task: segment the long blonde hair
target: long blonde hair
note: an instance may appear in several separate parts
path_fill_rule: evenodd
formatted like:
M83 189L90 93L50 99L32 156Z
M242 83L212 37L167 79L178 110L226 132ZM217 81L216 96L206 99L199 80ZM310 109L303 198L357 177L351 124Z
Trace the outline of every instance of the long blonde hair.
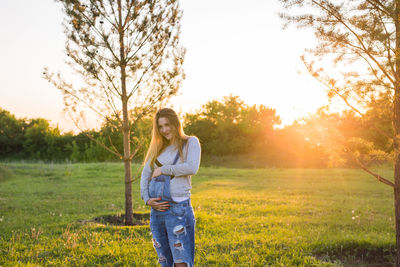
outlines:
M173 144L179 148L180 159L183 159L183 155L182 146L184 142L189 137L184 133L183 128L178 116L174 110L169 108L164 108L157 111L154 118L153 122L152 137L150 145L145 158L143 164L150 160L150 167L153 168L155 160L158 156L168 145ZM169 122L173 132L174 133L172 138L169 142L159 131L158 122L159 118L166 118Z

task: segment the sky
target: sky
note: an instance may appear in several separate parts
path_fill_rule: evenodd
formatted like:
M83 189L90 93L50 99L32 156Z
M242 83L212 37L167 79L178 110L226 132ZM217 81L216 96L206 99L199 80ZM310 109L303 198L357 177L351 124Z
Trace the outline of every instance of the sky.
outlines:
M282 120L282 125L291 124L294 120L314 112L321 106L328 104L325 88L307 73L300 58L305 48L315 47L316 41L311 32L293 27L283 30L282 21L278 15L282 8L276 0L185 0L180 2L183 12L181 42L187 50L184 65L186 76L178 95L171 99L171 106L180 113L189 112L193 113L200 109L202 105L211 100L222 100L223 96L231 94L239 96L247 105L261 104L275 109ZM59 5L52 0L31 1L27 0L15 0L11 1L0 1L0 46L0 108L8 110L18 118L44 118L50 121L52 126L58 125L62 131L74 130L74 125L63 112L62 95L57 89L42 77L43 68L48 66L50 70L65 72L70 71L63 61L67 58L64 51L65 38L61 24L64 16ZM93 121L93 127L98 122Z

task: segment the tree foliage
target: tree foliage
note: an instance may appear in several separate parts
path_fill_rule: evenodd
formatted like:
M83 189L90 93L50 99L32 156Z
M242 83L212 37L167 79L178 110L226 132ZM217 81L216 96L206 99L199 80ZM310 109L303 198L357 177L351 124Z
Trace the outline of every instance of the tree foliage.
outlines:
M353 135L373 143L375 148L382 151L378 154L390 153L393 149L394 132L393 125L394 97L397 78L396 41L396 22L395 1L358 0L354 1L281 0L285 8L289 11L280 15L287 22L286 26L290 23L294 23L301 28L312 28L318 41L317 46L306 51L302 58L311 74L327 87L329 98L339 97L353 112L353 124L358 122L360 129L369 127L370 131ZM339 128L346 126L343 121L341 124L330 122L330 129L340 133L344 139L349 132ZM348 146L350 147L341 146L342 149L352 153L350 149L358 146ZM345 122L349 123L350 116L345 116L338 119L346 118ZM345 141L331 145L337 148L339 143L345 145ZM360 152L353 151L355 156ZM363 118L355 118L354 114ZM340 135L335 138L339 139Z
M313 28L318 43L315 48L307 49L303 59L312 74L329 88L328 97L340 96L351 105L353 103L366 108L369 99L382 95L393 96L395 76L395 62L394 55L396 46L395 42L394 11L394 1L356 0L325 1L315 0L280 0L286 9L298 8L295 15L290 15L282 12L281 16L288 23L294 22L299 28Z
M178 1L89 1L66 0L60 1L63 5L66 15L64 26L67 37L65 48L68 58L67 62L71 67L82 79L82 85L74 86L62 79L61 74L52 74L45 70L45 77L61 90L64 96L65 110L75 113L90 109L102 118L117 127L122 127L122 104L127 101L129 110L135 108L148 112L152 106L163 101L176 93L184 76L182 66L185 50L179 43L181 13L179 9ZM131 120L139 119L139 114ZM78 117L85 114L78 113Z
M0 157L4 158L5 157L10 157L10 155L22 153L23 148L24 138L25 124L23 120L19 120L15 118L15 116L11 114L7 111L0 108Z
M220 101L214 100L207 103L195 114L186 114L184 119L185 121L185 131L190 134L196 134L202 143L202 149L206 154L223 155L228 155L253 152L258 147L268 142L268 136L271 135L274 126L279 125L281 121L275 110L262 105L258 106L255 105L251 106L246 105L239 97L230 95L225 97Z
M178 1L150 0L57 0L62 4L65 15L64 30L67 37L65 48L69 59L68 64L81 77L81 85L68 83L60 74L55 75L45 70L43 75L60 90L64 96L64 105L66 110L71 116L78 127L83 128L82 124L85 120L85 111L89 109L113 127L122 133L123 150L119 150L112 144L106 144L110 137L94 138L89 132L87 136L108 151L124 161L125 175L125 207L126 225L133 225L131 160L140 149L139 142L135 141L131 132L131 126L163 102L176 93L184 76L182 67L185 51L179 44L181 13ZM129 117L132 110L136 112L135 116ZM96 147L91 147L90 151L96 152Z
M346 145L363 141L367 149L352 144L351 146L367 166L390 161L390 156L393 152L393 147L386 137L371 130L371 124L379 124L389 129L391 125L386 117L376 116L376 108L381 109L384 105L382 99L370 105L363 118L352 111L346 111L339 113L332 113L328 107L322 107L315 113L296 121L291 125L279 128L280 119L275 110L261 105L246 105L239 97L230 95L218 100L212 100L202 106L195 114L189 113L183 114L185 132L199 137L202 145L203 159L207 165L207 160L216 165L234 166L232 159L244 159L242 164L236 166L314 167L355 167L357 163L349 153L342 150L343 146L338 146L338 142L347 142ZM114 146L117 151L123 151L122 133L105 121L98 131L92 130L74 135L70 133L61 134L59 129L51 127L47 121L39 118L33 119L17 119L7 111L1 111L0 121L4 122L3 132L0 136L0 145L6 153L2 154L1 159L23 159L53 161L89 162L110 161L120 160L97 143L101 142L109 146ZM140 150L135 154L134 161L141 163L150 139L152 124L152 116L147 116L131 126L132 140L143 143ZM5 133L14 127L14 135L19 138L9 138ZM389 148L382 154L382 144ZM90 139L88 135L92 136L97 142ZM29 127L35 128L29 131ZM236 146L231 144L237 142Z
M369 114L370 118L377 116L381 122L385 119L382 117L390 113L391 127L383 124L372 124L371 129L386 137L380 144L380 148L388 150L390 145L393 144L394 171L394 183L390 179L386 179L366 167L365 162L372 159L360 156L366 153L373 154L375 158L380 158L387 153L383 150L377 150L372 143L358 139L353 139L342 148L352 154L359 166L385 184L394 188L394 194L397 253L397 266L400 266L400 0L290 0L280 0L288 12L281 15L288 23L292 22L301 27L311 28L314 32L319 44L302 58L311 74L328 88L328 96L341 98L347 105L360 116L365 117L365 108L371 103L376 104L376 99L387 101L387 107L382 107L379 114ZM326 67L330 62L337 68ZM374 111L379 111L376 105Z

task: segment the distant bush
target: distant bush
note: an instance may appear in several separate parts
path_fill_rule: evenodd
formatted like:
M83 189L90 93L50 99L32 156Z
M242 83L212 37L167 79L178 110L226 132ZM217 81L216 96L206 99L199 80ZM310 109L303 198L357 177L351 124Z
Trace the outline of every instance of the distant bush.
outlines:
M329 106L320 107L316 112L301 118L289 125L280 128L281 120L275 109L260 105L247 105L238 96L230 95L218 100L211 100L193 113L181 114L185 134L198 136L201 144L203 166L221 166L243 168L276 167L287 168L359 167L359 161L368 166L387 164L393 164L393 141L386 136L393 136L393 130L390 119L390 98L385 97L370 103L364 117L350 110L335 113L329 110ZM70 132L61 134L59 127L51 127L49 121L41 118L31 119L18 119L11 113L0 108L0 162L26 160L62 163L67 162L113 162L122 160L105 149L103 145L123 154L124 149L121 129L114 126L119 123L116 118L110 118L102 124L101 129L84 131L77 134ZM141 163L150 144L153 120L152 113L131 124L131 149L137 152L132 162ZM389 135L380 134L380 131L371 130L374 125ZM138 114L133 111L130 117L135 119Z

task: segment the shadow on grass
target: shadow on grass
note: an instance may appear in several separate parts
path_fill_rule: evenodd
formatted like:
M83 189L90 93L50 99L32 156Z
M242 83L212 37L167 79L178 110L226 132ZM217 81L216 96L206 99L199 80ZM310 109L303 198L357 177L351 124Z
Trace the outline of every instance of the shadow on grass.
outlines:
M125 221L125 214L108 214L110 215L105 215L89 219L81 220L77 221L83 224L96 222L97 223L108 225L122 226L126 226ZM150 214L148 213L133 213L133 225L148 225L149 223Z
M396 260L396 255L395 246L390 244L379 246L366 242L347 241L345 242L339 242L331 245L323 244L317 245L313 247L312 254L320 260L332 262L339 261L346 266L377 266L382 267L391 266L395 266Z

